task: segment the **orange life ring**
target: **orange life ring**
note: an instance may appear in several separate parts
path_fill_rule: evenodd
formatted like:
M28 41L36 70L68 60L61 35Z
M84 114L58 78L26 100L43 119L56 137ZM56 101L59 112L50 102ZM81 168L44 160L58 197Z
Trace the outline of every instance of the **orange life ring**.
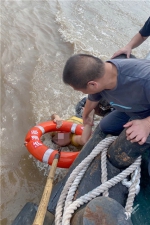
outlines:
M83 125L79 124L77 124L67 121L63 121L62 125L58 130L56 127L56 123L55 123L52 121L49 121L41 123L39 125L35 126L29 130L25 138L25 145L28 150L36 159L40 161L48 164L51 165L53 161L55 154L58 153L58 150L54 150L50 148L49 148L41 142L40 138L44 133L56 131L61 131L70 132L74 133L78 135L81 135L83 130ZM79 152L61 152L60 154L60 158L58 163L57 166L61 168L69 168L77 156L78 156Z

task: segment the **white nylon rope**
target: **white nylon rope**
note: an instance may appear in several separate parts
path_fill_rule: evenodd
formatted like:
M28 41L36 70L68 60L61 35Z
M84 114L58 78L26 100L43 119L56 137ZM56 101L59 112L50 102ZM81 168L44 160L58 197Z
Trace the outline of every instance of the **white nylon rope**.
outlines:
M62 191L61 195L57 204L55 216L55 224L58 225L62 225L62 213L64 205L65 200L68 192L73 182L73 185L75 185L76 179L74 178L78 177L78 175L81 175L80 172L82 173L81 171L84 170L83 173L83 176L86 171L86 169L94 158L95 157L102 151L104 147L108 146L118 137L108 137L110 138L106 138L100 142L86 158L73 170L68 179ZM80 181L82 177L80 176L79 177L78 181L76 184L77 186ZM74 198L72 197L74 193L72 193L72 196L67 197L70 199ZM85 171L84 169L85 167ZM66 204L67 206L67 203Z
M141 162L141 157L139 157L139 164L135 171L134 170L133 175L131 180L131 184L129 188L129 192L128 197L125 208L126 220L131 217L131 215L133 208L132 208L135 196L136 195L139 193L140 189L140 174L141 170L140 166Z
M68 179L64 187L58 202L55 215L56 215L55 220L55 224L58 225L70 225L70 220L72 216L72 215L77 208L103 193L116 184L124 179L134 171L139 165L141 161L141 157L140 157L131 165L125 170L121 172L121 173L107 181L105 181L107 178L107 172L104 172L102 180L106 182L104 183L103 183L99 186L88 193L84 195L72 202L74 194L78 186L81 179L89 165L95 156L96 157L104 148L106 152L106 150L109 146L117 137L108 137L110 138L106 138L100 142L86 158L73 170ZM131 185L132 187L130 191L129 190L129 195L126 206L127 211L127 215L128 217L132 208L134 196L133 195L135 196L135 191L133 191L133 186ZM107 197L108 195L106 191ZM63 210L64 207L64 212Z
M64 213L62 221L62 224L69 225L70 225L70 220L72 215L76 209L85 203L89 202L89 201L98 196L102 193L109 188L110 188L119 182L123 179L128 175L134 171L134 170L138 165L139 164L137 160L136 162L129 167L124 171L118 175L96 188L95 189L76 200L72 203L69 206Z
M107 162L106 158L107 160L106 154L107 156L107 148L106 148L102 151L101 156L101 173L102 171L101 178L101 182L102 184L106 182L107 180ZM103 192L103 196L108 197L109 193L108 194L108 190L107 190Z

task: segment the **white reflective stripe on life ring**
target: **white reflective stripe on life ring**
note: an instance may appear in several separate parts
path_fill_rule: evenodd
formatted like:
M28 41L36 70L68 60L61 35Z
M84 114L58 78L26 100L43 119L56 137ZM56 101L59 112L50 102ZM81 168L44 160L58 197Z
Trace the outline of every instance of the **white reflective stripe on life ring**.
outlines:
M40 129L43 135L45 133L45 129L41 126L34 126Z
M43 160L44 163L48 163L50 155L51 155L54 150L52 149L47 149L43 156L42 162Z
M75 133L75 132L77 125L78 124L73 123L72 127L71 128L71 132L74 133Z

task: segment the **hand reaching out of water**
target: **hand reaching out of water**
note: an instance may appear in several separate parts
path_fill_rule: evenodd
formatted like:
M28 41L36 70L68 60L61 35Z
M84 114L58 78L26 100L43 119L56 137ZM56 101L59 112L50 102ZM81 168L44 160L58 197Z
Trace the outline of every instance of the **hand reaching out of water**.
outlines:
M56 114L54 114L51 116L51 120L52 119L55 124L56 122L56 127L57 129L61 127L62 126L62 122L63 120Z
M137 142L141 145L143 145L146 141L146 140L150 133L150 117L147 118L138 120L134 120L129 122L124 125L125 128L127 128L126 132L127 140L130 140L131 142L132 143Z

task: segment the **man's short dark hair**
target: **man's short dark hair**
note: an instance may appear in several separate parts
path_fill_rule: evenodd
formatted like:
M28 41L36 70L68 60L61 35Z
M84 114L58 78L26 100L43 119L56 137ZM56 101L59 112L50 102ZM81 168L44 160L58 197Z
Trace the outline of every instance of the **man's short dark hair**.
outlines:
M76 54L78 55L74 55L68 59L64 68L63 75L63 79L64 83L68 84L75 88L80 89L86 89L87 85L88 82L94 80L103 76L104 74L104 62L100 59L91 55L81 54Z

